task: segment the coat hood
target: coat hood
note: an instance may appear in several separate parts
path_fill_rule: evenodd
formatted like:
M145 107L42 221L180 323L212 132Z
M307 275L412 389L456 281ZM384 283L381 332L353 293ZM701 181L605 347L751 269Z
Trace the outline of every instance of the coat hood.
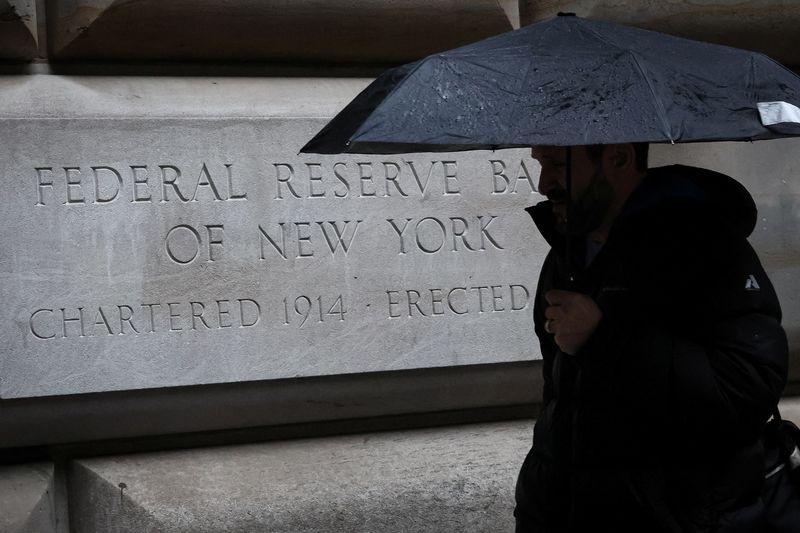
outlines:
M755 228L757 221L757 209L752 197L743 185L727 175L707 169L683 165L671 165L649 169L647 175L640 185L632 194L619 216L615 225L636 217L637 214L676 203L686 202L694 205L703 212L707 219L716 221L718 225L743 237L748 237ZM564 237L558 233L549 201L544 201L525 209L533 219L541 233L551 246L560 248ZM683 212L675 210L675 216L680 216Z
M757 209L753 198L743 185L727 175L707 169L682 165L671 165L649 169L646 177L629 199L620 216L622 218L634 216L637 212L663 205L669 201L688 201L696 204L709 219L745 238L749 237L757 224Z

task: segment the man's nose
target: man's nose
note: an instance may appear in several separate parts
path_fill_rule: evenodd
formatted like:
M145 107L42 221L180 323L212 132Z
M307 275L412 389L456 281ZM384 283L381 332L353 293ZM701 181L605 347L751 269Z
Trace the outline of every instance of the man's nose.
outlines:
M549 192L557 187L558 182L557 178L552 171L542 169L540 173L538 184L538 192L543 195L547 196Z

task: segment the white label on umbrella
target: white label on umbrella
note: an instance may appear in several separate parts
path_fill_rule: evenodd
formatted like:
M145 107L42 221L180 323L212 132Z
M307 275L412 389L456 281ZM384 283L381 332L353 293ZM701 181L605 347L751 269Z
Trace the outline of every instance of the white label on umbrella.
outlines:
M761 120L764 126L769 126L784 123L800 123L800 108L786 102L779 101L775 102L760 102L757 104Z

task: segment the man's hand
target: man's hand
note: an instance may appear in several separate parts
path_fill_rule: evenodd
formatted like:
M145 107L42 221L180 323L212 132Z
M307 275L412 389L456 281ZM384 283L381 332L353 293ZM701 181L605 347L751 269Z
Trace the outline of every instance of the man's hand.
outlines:
M550 290L545 294L545 298L549 305L545 311L546 322L545 329L548 333L553 334L555 342L563 353L574 355L585 344L597 327L602 317L602 312L593 299L581 293L559 290Z

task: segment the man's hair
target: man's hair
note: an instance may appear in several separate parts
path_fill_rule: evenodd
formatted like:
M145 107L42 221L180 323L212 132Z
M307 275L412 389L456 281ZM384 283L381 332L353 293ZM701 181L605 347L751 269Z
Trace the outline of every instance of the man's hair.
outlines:
M634 148L636 169L641 172L645 172L648 168L648 161L649 143L631 143ZM586 145L586 151L589 158L595 161L601 158L604 149L606 145L600 144L594 145Z

